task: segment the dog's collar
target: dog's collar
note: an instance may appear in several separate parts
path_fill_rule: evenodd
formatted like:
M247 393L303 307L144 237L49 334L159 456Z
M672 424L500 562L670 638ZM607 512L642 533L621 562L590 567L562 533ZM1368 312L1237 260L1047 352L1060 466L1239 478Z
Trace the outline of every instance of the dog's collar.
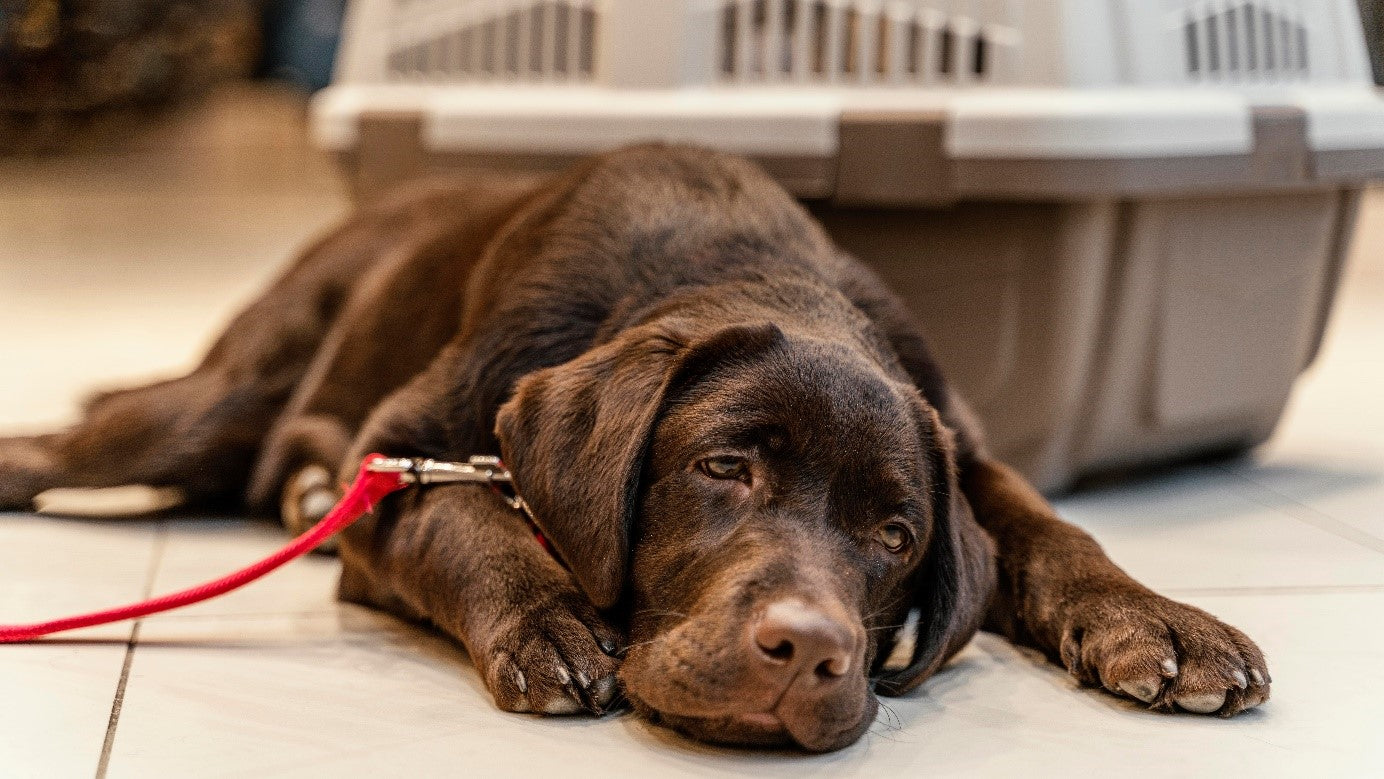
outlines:
M365 468L370 472L397 473L402 483L423 485L453 483L483 484L490 487L512 508L521 512L532 522L533 516L531 509L516 489L512 474L497 456L471 456L466 463L439 461L429 458L400 458L378 457L368 463Z
M377 457L365 464L365 471L398 474L401 483L421 485L466 483L488 486L511 508L523 514L539 544L548 552L561 562L539 526L529 505L519 493L514 483L512 474L498 457L477 455L470 457L466 463L439 461L429 458L399 458Z

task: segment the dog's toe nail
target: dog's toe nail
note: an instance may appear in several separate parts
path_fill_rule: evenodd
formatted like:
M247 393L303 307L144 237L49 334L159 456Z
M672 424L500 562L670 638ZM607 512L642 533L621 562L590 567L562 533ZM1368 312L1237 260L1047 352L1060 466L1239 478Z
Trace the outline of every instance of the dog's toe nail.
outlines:
M1258 669L1250 668L1249 671L1249 676L1253 683L1259 685L1264 684L1265 680L1264 676Z
M1181 708L1187 711L1202 714L1212 713L1220 709L1224 703L1225 697L1224 692L1214 692L1212 693L1192 694L1179 697L1175 699L1176 704Z
M587 689L590 685L590 679L582 671L577 671L574 676L576 683L583 689Z
M513 676L515 685L521 694L527 693L528 686L526 678L522 671L516 669L513 670Z
M560 685L567 685L571 679L571 677L567 669L563 665L559 664L555 666L555 675Z
M1233 672L1232 677L1236 687L1243 690L1247 687L1248 683L1246 675L1243 671L1237 669Z
M1161 663L1161 670L1163 674L1168 677L1172 677L1178 675L1178 666L1175 660L1171 658L1166 658Z
M1127 694L1145 703L1151 703L1158 694L1160 686L1157 680L1151 679L1143 680L1129 680L1120 682L1119 687Z

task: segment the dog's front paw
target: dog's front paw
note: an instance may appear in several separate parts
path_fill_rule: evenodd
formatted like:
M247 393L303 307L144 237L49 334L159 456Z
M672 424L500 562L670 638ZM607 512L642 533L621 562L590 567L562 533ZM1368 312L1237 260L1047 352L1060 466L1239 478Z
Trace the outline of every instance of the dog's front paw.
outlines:
M1259 705L1269 698L1271 679L1261 650L1243 633L1199 609L1144 591L1096 595L1081 599L1071 607L1059 650L1065 667L1083 683L1141 701L1153 709L1230 716Z
M489 644L482 670L487 686L499 707L506 711L552 714L571 714L583 712L600 715L613 703L618 690L617 680L619 636L581 595L575 592L565 592L512 616Z

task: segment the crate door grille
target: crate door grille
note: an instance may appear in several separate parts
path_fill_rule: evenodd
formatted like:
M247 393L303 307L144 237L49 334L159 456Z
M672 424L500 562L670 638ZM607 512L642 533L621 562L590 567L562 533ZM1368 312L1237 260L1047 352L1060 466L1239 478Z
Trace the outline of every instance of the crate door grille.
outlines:
M396 82L591 81L595 67L598 15L593 0L411 0L398 5L387 67L389 79Z
M1202 2L1189 7L1181 18L1181 45L1185 55L1184 68L1188 80L1193 82L1248 81L1279 83L1303 80L1310 76L1310 37L1304 14L1290 3L1242 2L1235 0L1220 0L1220 2Z
M1019 33L999 20L985 20L959 14L947 14L925 2L865 0L723 0L718 16L719 66L723 80L733 83L783 83L900 85L982 82L994 79L999 58L1011 52Z

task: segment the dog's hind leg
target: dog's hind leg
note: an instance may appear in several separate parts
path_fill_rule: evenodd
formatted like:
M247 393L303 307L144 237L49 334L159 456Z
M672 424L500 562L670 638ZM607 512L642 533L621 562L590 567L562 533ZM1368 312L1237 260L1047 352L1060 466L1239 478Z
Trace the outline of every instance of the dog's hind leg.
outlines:
M333 291L326 279L304 279L301 264L234 320L196 369L186 376L141 387L101 394L89 403L80 421L66 431L33 437L0 439L0 508L25 508L39 492L56 487L109 487L133 484L180 488L191 502L237 500L261 439L307 365L334 313Z
M266 440L250 480L248 499L251 507L265 512L277 508L287 528L298 533L324 516L339 494L336 475L354 473L355 464L343 462L357 433L373 410L385 398L427 367L462 326L463 296L470 271L490 240L533 189L530 180L475 180L451 194L450 218L437 220L397 241L357 286Z
M456 236L451 231L440 230L399 247L370 272L352 295L269 434L250 478L247 496L251 508L269 514L276 508L288 529L299 533L323 517L339 497L335 476L362 422L380 400L426 367L441 347L456 334L460 321L461 297L468 262L458 251Z
M451 190L421 190L364 211L305 251L265 294L234 319L197 368L185 377L97 396L75 427L55 434L21 438L0 438L0 509L25 509L39 492L58 487L108 487L135 484L180 488L191 503L239 503L263 439L303 376L359 279L387 248L445 214Z
M202 368L183 378L101 396L91 403L81 421L69 430L57 434L0 440L0 508L24 508L40 492L55 487L109 487L133 484L180 488L193 501L219 500L233 494L257 442L256 425L263 426L271 419L274 394L250 385L232 385L220 370Z

